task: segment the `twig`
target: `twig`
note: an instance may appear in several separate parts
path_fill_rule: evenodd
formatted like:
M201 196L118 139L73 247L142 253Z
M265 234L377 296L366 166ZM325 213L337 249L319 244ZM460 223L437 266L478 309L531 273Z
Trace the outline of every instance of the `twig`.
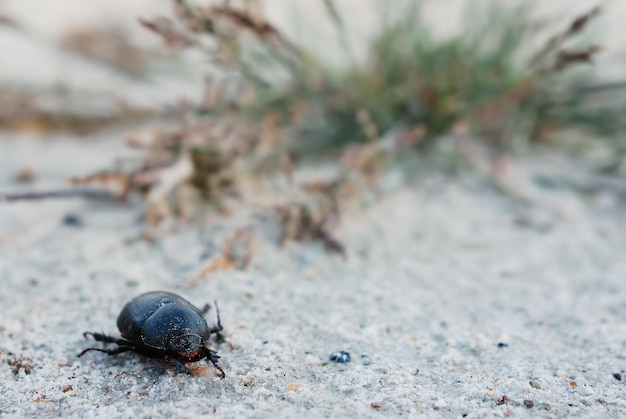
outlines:
M569 39L583 30L591 20L598 16L601 10L601 6L597 6L591 10L577 17L574 21L570 23L569 27L564 31L555 35L549 39L543 48L531 59L531 63L528 70L530 72L537 69L542 62L552 53L556 51L560 47Z
M224 271L232 269L246 270L249 266L255 254L255 248L252 235L252 227L247 227L238 230L225 241L221 248L220 253L217 257L212 259L202 270L199 274L190 279L188 282L189 287L197 285L199 281L206 279L209 275L216 271Z
M193 164L189 156L185 154L180 156L178 160L172 165L163 169L159 173L154 175L158 178L159 183L150 190L146 198L150 208L147 217L148 224L153 224L162 217L172 214L170 208L167 202L169 196L172 191L190 177L193 173Z
M91 188L73 188L69 189L57 189L37 191L23 191L0 193L0 203L19 201L25 201L46 199L55 198L68 198L79 197L95 199L109 198L113 198L114 194L109 191Z

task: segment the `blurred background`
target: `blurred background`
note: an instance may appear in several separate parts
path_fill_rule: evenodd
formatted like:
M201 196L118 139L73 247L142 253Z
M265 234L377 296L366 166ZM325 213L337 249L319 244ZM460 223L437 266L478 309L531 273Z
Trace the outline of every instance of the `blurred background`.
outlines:
M322 221L342 202L366 189L375 194L383 191L385 174L394 171L407 180L423 170L456 173L460 170L481 170L500 186L510 156L539 157L549 151L560 159L574 159L580 171L575 182L615 185L624 173L623 123L626 52L620 43L625 3L582 1L527 2L407 1L390 6L381 1L240 1L206 4L176 0L83 2L70 0L36 5L32 0L0 2L0 48L4 56L0 70L2 148L5 164L22 180L62 182L38 172L37 152L9 143L24 137L65 141L74 137L89 141L104 134L110 141L110 167L80 167L69 181L77 194L103 189L121 200L135 194L147 199L148 220L154 225L163 217L194 214L203 201L222 207L228 201L259 192L259 174L265 174L262 189L266 195L277 194L311 212L310 194ZM293 183L294 169L306 173L312 162L316 172L323 166L335 172L330 178L303 175L304 184ZM27 163L18 163L14 153L31 153Z
M532 2L403 1L392 6L382 1L231 1L207 3L180 0L83 2L75 0L41 4L26 0L0 2L0 93L1 156L5 180L2 200L15 201L80 197L126 203L151 238L181 222L206 224L230 215L269 209L277 219L282 243L311 240L345 256L345 248L336 233L344 214L364 209L387 195L434 175L455 179L477 177L517 204L536 206L517 173L526 171L535 185L554 183L589 193L624 195L624 131L626 51L620 42L626 7L623 2L564 1ZM231 239L246 240L239 230ZM4 218L7 225L15 224L12 217Z

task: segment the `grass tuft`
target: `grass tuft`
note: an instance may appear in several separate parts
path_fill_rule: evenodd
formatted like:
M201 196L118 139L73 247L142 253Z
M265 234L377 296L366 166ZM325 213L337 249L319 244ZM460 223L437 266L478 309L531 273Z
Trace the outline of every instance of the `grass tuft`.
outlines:
M335 27L338 44L348 58L345 66L337 67L290 40L279 28L268 22L256 0L237 7L228 2L200 7L183 0L173 0L174 16L140 20L141 25L160 36L168 46L178 49L193 48L207 55L211 63L202 101L180 109L181 124L169 131L161 131L143 140L132 137L129 144L146 150L146 160L128 170L73 180L80 185L119 179L120 197L135 191L145 195L150 208L146 218L150 225L174 214L187 219L193 206L210 207L226 215L233 200L271 209L283 232L281 242L312 240L322 242L326 248L345 255L345 248L334 232L347 201L364 193L377 197L381 190L379 180L389 163L428 151L445 137L472 138L496 154L509 152L513 137L550 144L560 130L581 129L605 134L623 128L621 105L603 103L595 97L604 87L591 85L589 68L600 47L585 41L584 34L601 12L598 7L579 16L537 48L536 29L528 8L492 5L473 9L459 34L446 38L436 37L419 1L411 2L396 19L384 18L381 30L368 44L366 57L356 60L349 39L349 22L332 0L323 1L329 18ZM322 179L301 178L298 173L311 159L330 161L333 174ZM622 168L626 147L616 141L608 144L617 152L611 170ZM264 193L276 199L260 203L254 200ZM620 92L623 84L610 90Z

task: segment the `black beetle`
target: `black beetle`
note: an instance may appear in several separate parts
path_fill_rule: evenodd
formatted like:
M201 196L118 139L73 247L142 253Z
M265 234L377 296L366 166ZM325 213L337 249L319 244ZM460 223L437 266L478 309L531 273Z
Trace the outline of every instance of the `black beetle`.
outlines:
M85 332L83 336L91 335L95 340L110 343L115 343L119 346L114 349L86 348L78 356L80 357L89 351L98 351L113 355L131 351L147 356L156 357L161 357L174 366L181 372L190 373L184 363L197 361L206 358L219 370L221 378L225 378L225 373L217 363L219 357L216 352L208 348L208 344L211 334L220 332L223 328L220 321L219 309L216 303L217 324L209 328L203 315L209 310L208 304L204 310L200 310L183 298L173 293L162 291L154 291L139 295L124 306L117 319L117 326L124 339L120 339L100 333Z

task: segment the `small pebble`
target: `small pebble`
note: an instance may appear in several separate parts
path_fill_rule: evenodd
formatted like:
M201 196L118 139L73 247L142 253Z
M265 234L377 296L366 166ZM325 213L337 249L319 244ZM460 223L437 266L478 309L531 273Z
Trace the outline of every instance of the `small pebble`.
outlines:
M337 351L330 354L329 359L330 361L340 363L347 363L351 361L351 358L349 353L344 351Z
M530 380L529 384L534 388L537 389L541 389L541 387L540 383L536 380Z
M306 355L305 359L305 363L308 365L321 365L322 363L319 357L311 355Z
M530 409L534 407L534 402L531 400L524 400L524 402L523 402L526 407Z
M69 227L82 227L83 223L82 219L78 216L70 213L65 215L62 220L62 224Z
M579 386L577 390L578 395L583 396L590 396L591 394L591 393L588 386L586 385L582 385L584 386Z
M439 410L448 406L447 402L443 399L438 399L434 404L434 408L435 410Z
M293 384L289 384L285 387L285 391L298 391L301 389L302 385L298 383L291 383Z
M616 380L621 381L622 379L622 377L620 373L613 373L613 376Z

